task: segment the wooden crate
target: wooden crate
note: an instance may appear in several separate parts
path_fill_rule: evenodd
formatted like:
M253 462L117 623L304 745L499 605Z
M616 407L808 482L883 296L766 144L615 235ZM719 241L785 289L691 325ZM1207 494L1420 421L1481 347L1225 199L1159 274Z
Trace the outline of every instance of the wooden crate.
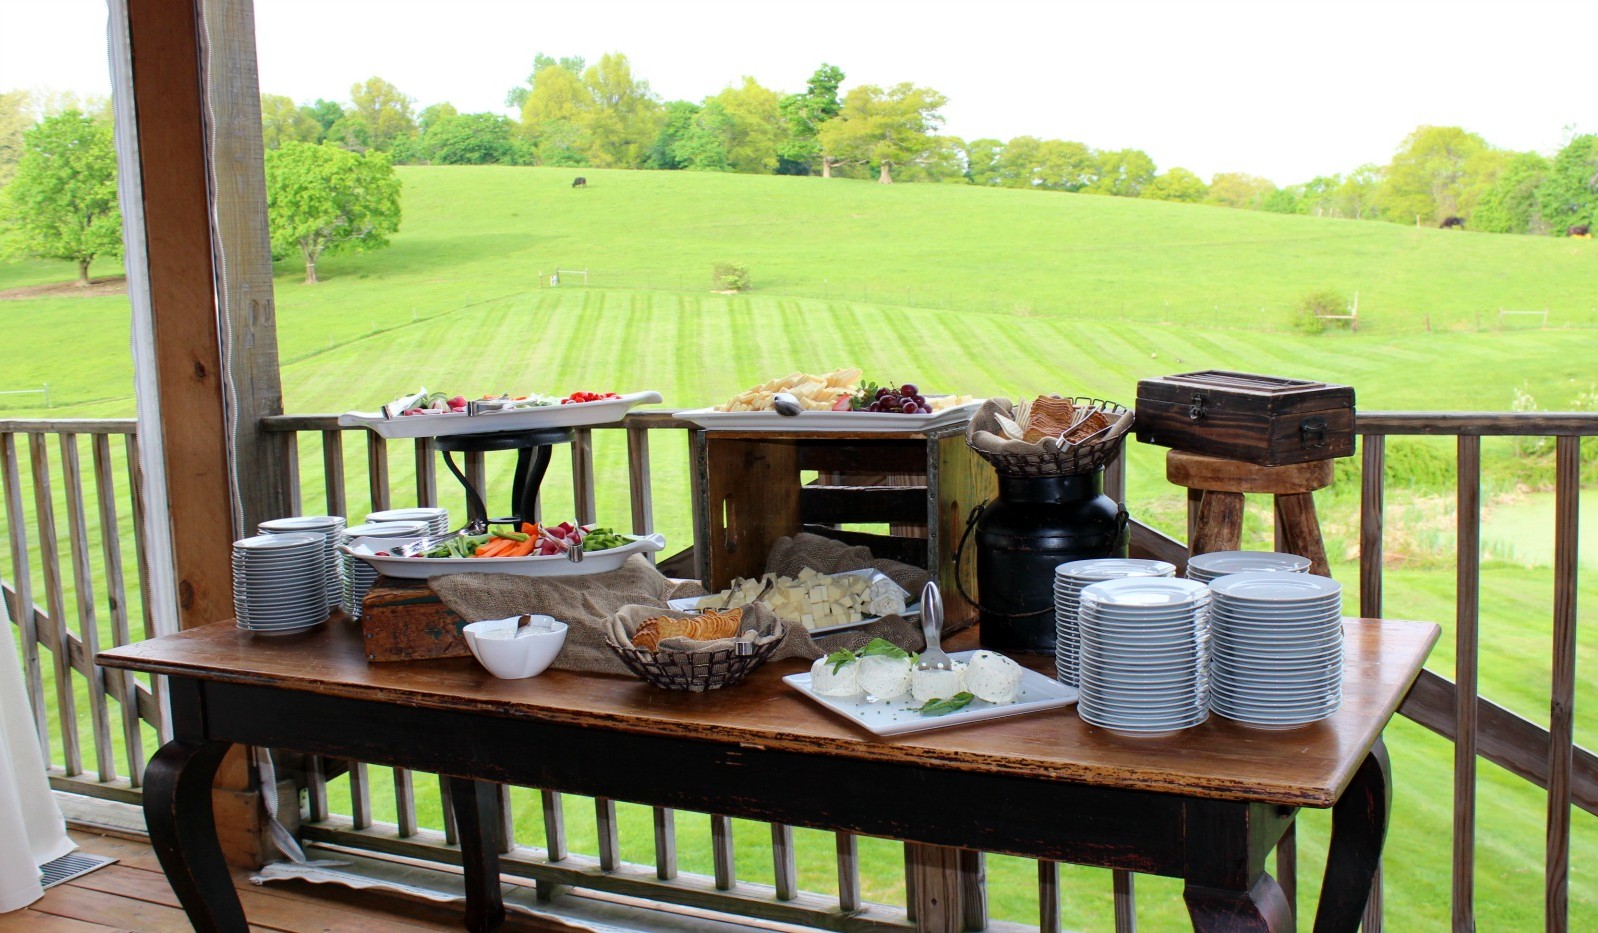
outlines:
M1350 456L1355 452L1354 415L1355 392L1350 386L1227 371L1203 371L1143 380L1138 383L1135 428L1137 440L1183 451L1266 466L1278 466Z
M379 576L363 600L360 623L369 661L379 662L467 656L470 652L461 630L467 623L465 619L449 609L424 580L402 580Z
M778 538L806 531L869 547L876 556L928 568L943 592L947 630L955 631L976 622L977 610L958 594L953 556L971 508L996 494L997 474L966 445L964 425L927 433L754 432L706 431L699 444L696 483L696 550L701 556L702 583L713 590L724 588L736 577L758 576L763 571L770 548ZM961 571L966 590L975 595L974 554ZM887 535L839 526L887 523ZM802 483L802 473L818 472L816 480Z

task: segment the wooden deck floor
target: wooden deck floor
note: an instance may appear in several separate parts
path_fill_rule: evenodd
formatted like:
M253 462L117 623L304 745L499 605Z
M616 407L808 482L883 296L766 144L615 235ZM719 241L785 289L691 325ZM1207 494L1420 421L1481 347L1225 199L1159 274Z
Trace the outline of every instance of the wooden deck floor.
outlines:
M142 933L181 933L192 930L160 868L154 854L146 843L76 831L71 834L83 853L119 858L119 862L48 890L42 899L22 910L0 915L0 933L91 933L115 930ZM396 932L462 930L462 915L458 909L387 895L325 886L291 885L257 886L248 882L249 873L238 869L233 878L253 930L316 933L327 931L392 931ZM526 933L568 933L581 927L513 915L504 929Z

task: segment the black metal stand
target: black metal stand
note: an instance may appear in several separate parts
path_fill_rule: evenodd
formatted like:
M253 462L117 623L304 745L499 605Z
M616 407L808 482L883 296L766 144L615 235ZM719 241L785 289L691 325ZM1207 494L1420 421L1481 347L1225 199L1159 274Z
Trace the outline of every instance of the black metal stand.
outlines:
M508 450L517 450L517 462L513 476L512 497L513 521L532 521L540 488L549 464L552 445L572 442L574 429L566 427L518 431L440 436L435 442L448 468L466 490L467 500L468 525L488 522L486 505L481 492L472 484L451 455L455 452L474 453Z

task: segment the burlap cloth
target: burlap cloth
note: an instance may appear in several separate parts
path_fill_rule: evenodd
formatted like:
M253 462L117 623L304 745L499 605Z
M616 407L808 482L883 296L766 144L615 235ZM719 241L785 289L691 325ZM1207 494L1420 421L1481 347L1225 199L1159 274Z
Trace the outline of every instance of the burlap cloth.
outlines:
M667 600L706 594L697 582L672 583L642 556L634 555L620 569L606 573L575 576L530 577L507 574L468 573L434 577L428 582L444 604L467 621L504 618L522 614L545 614L569 624L565 645L551 666L574 671L633 675L605 643L606 636L629 638L643 620L656 615L684 616L690 614L668 609ZM897 562L875 559L866 547L850 547L822 536L804 534L777 540L770 553L765 570L792 577L806 566L824 574L869 568L879 570L912 594L908 602L915 602L928 578L927 571ZM798 624L789 624L771 658L819 658L837 650L858 648L877 636L914 652L925 647L919 627L899 615L889 615L859 629L814 638ZM763 604L746 608L744 628L762 638L773 631L776 616ZM662 646L686 651L728 646L731 640L704 642L669 639Z

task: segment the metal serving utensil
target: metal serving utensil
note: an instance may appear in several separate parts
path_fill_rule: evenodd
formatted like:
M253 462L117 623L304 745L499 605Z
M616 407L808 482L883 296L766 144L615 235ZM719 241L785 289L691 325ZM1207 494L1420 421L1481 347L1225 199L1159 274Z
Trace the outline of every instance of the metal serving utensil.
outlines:
M781 416L797 416L804 410L796 397L789 393L783 392L775 394L772 398L773 409Z
M552 542L564 548L568 560L574 564L582 562L585 556L581 543L573 544L555 536L540 525L539 533L542 538Z
M929 581L923 589L921 603L921 612L924 636L926 645L916 666L916 670L953 670L953 661L941 647L941 632L943 621L943 609L940 592L936 583Z

